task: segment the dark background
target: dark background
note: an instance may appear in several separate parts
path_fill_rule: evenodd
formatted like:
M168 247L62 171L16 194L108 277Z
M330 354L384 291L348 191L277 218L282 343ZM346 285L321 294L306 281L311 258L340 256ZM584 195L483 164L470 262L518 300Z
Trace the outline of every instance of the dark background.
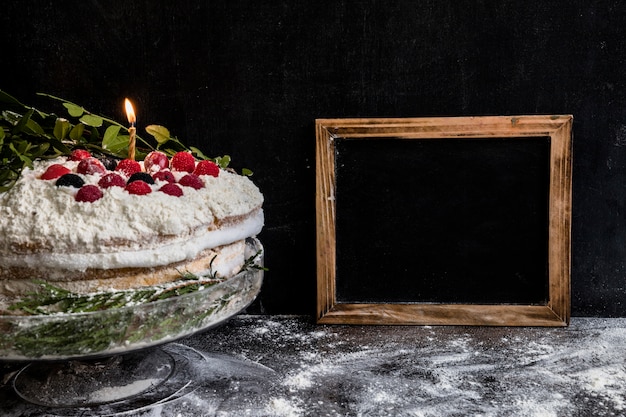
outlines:
M550 161L550 137L517 137L512 139L501 138L459 139L334 139L335 159L336 249L337 259L335 285L337 302L399 302L546 305L548 300L548 220Z
M147 124L163 124L188 144L198 146L211 155L231 154L234 168L248 167L255 172L254 179L266 196L266 226L261 236L270 270L255 310L265 313L315 313L315 187L314 122L315 118L551 114L574 114L574 143L572 315L624 316L626 242L623 180L626 174L626 6L620 1L561 0L540 2L460 0L395 1L189 1L121 0L70 2L4 0L0 14L0 87L25 102L48 109L51 103L35 96L35 92L47 92L77 103L94 112L124 120L122 101L127 96L135 101L140 135Z

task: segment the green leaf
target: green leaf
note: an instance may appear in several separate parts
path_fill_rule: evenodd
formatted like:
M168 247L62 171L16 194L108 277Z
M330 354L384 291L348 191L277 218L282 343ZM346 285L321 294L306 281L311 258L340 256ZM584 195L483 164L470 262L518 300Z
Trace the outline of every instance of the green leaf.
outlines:
M35 111L31 109L25 114L22 117L18 119L16 124L13 130L13 134L18 134L22 132L24 132L26 125L30 119L30 118L34 112Z
M71 130L69 134L70 138L74 141L78 141L81 139L84 129L85 124L79 123L78 122Z
M231 159L232 158L228 155L223 155L225 156L215 158L215 162L222 168L227 168L230 163Z
M169 131L166 127L158 125L150 125L145 128L147 133L154 137L158 144L163 144L170 140L171 135Z
M0 128L0 142L1 144L6 136L5 132L3 128Z
M31 119L28 119L26 123L24 130L27 133L38 135L44 135L44 131L43 129L38 123Z
M100 117L95 115L89 114L84 114L79 120L84 124L91 127L101 127L103 123L103 119Z
M106 129L102 142L102 147L105 149L109 149L112 145L112 147L116 147L118 142L117 137L121 128L120 126L112 125Z
M22 140L14 140L13 142L9 144L9 147L17 154L23 154L27 149L29 145L28 141Z
M0 91L0 101L4 103L11 104L23 107L25 107L24 105L12 96L5 92L1 90Z
M241 175L248 176L252 176L253 174L253 173L250 169L244 168L243 168L241 173L243 174Z
M108 151L114 154L118 154L122 151L128 148L129 140L130 139L129 135L118 135L107 141L106 146L103 141L103 148Z
M90 135L89 138L91 142L99 142L100 140L100 134L99 130L95 127L92 127L90 131Z
M209 159L201 150L195 147L190 146L189 148L192 152L195 155L200 158L205 160Z
M49 137L51 147L52 145L53 151L51 156L58 156L59 154L63 154L67 155L70 154L71 150L64 144L59 140L53 137Z
M9 147L22 162L27 165L32 165L32 160L25 154L28 150L30 146L28 142L24 141L15 141L17 142L9 143ZM17 147L14 145L18 145Z
M47 152L50 147L50 143L41 143L31 149L31 158L34 159L38 158L42 156Z
M63 118L57 118L55 124L53 132L54 137L59 140L64 140L69 132L71 128L71 126L68 120Z
M69 115L73 117L79 117L83 115L85 111L83 107L68 102L64 102L63 105L68 111Z

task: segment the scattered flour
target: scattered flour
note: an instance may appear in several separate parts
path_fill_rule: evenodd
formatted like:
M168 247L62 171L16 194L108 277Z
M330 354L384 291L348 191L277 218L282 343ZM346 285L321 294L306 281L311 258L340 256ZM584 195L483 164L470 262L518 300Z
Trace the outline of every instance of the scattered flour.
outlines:
M269 402L268 406L266 410L269 415L277 417L297 417L302 415L303 409L299 406L293 402L284 398L271 398Z
M251 326L237 326L228 336L238 352L255 344L264 347L250 351L259 353L259 365L273 368L273 373L233 361L222 373L226 377L212 380L223 385L215 387L209 379L205 385L177 400L177 404L162 404L152 409L150 416L172 416L325 417L356 416L457 417L461 415L480 417L520 417L603 416L626 417L626 358L620 347L626 345L626 320L623 327L587 330L581 334L572 329L547 330L543 329L487 330L475 333L435 327L417 327L395 333L381 333L380 337L362 336L357 328L304 326L293 320L271 319L251 320ZM260 380L267 382L262 388L257 388ZM99 394L105 399L108 393L104 391ZM376 334L378 328L366 329ZM201 375L211 375L203 368ZM143 386L149 386L149 381L142 381Z
M132 382L131 384L115 387L104 387L90 394L88 402L99 404L130 397L145 391L158 384L162 380L156 379L146 379Z
M609 367L593 368L579 374L580 377L584 384L584 388L589 392L591 396L597 397L601 397L610 402L615 410L622 411L626 411L626 392L624 388L626 385L626 373L623 366L619 368L611 366Z

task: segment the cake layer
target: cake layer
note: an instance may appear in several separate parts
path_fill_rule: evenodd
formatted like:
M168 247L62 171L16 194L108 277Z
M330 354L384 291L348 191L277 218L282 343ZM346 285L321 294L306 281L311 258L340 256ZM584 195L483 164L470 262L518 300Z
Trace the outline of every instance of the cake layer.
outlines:
M178 198L158 191L166 182L157 180L151 187L152 193L145 195L132 195L121 187L111 187L102 190L103 197L92 203L82 203L75 201L76 188L55 185L55 181L38 179L48 166L58 163L75 170L76 162L61 157L47 161L35 161L34 169L25 169L17 183L8 191L0 194L0 264L4 265L13 254L30 254L39 252L100 254L110 252L143 250L158 247L168 240L195 238L198 228L219 229L224 223L232 223L232 219L245 218L261 209L264 197L249 178L221 169L218 177L202 174L203 188L181 187L185 193ZM80 174L86 184L96 184L101 176ZM178 179L188 173L172 171Z
M245 239L233 243L215 248L202 251L195 258L158 267L103 269L90 268L83 271L56 270L58 276L42 275L42 270L22 267L18 268L11 268L11 273L2 275L0 282L0 304L6 304L17 297L22 296L36 289L37 285L32 279L42 279L51 284L76 293L85 294L100 291L134 289L146 286L152 286L180 280L186 273L200 276L231 277L240 271L245 262Z
M175 236L161 239L159 246L142 249L132 250L121 248L116 252L109 251L101 253L69 253L36 251L29 253L12 253L0 255L0 277L9 277L16 278L16 271L22 269L37 270L43 273L46 278L57 279L71 271L83 271L89 269L145 268L162 266L195 258L202 252L206 250L241 240L259 233L263 225L263 210L257 209L247 217L216 229L211 229L204 227L197 230L190 236L179 237ZM20 271L19 275L24 276Z

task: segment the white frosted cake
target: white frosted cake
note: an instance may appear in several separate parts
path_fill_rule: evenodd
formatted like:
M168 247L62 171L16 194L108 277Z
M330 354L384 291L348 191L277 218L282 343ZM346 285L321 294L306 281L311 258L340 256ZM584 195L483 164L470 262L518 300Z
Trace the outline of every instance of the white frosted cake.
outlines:
M85 151L78 150L68 157L35 161L33 169L25 168L15 186L0 195L0 303L30 291L33 279L44 280L62 288L81 293L111 289L124 289L175 281L184 273L230 276L239 271L244 263L244 240L260 233L264 222L262 194L249 178L218 166L210 161L197 161L188 152L182 152L170 158L159 152L151 152L144 161L123 160L116 164L94 158Z

